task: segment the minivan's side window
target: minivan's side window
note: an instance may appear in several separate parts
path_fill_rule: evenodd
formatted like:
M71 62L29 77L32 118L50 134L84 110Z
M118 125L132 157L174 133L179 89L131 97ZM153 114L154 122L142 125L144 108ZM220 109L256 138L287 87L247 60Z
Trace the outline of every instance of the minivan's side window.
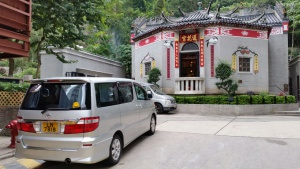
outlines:
M145 90L144 90L142 86L135 84L134 85L137 97L137 100L147 100L147 94Z
M113 82L114 83L96 83L95 85L95 89L96 97L97 107L103 107L115 105L118 103L118 98L117 94L118 90L117 87L117 83Z
M119 82L118 88L119 90L119 99L120 103L125 103L134 101L133 100L133 94L132 83L130 82Z

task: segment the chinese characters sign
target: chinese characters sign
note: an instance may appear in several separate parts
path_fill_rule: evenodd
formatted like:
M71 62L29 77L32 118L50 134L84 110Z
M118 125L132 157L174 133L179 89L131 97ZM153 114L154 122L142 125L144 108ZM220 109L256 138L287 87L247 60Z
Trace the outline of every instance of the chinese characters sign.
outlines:
M201 37L200 40L200 67L204 67L204 37Z
M212 45L210 46L211 54L211 77L214 77L215 76L214 67L214 45Z
M197 42L199 38L198 37L198 33L195 33L191 34L180 34L180 35L179 39L180 43L191 42Z
M167 48L167 79L170 79L170 48Z
M175 49L174 47L175 53L174 51L175 55L175 68L179 68L179 42L177 41L175 41Z

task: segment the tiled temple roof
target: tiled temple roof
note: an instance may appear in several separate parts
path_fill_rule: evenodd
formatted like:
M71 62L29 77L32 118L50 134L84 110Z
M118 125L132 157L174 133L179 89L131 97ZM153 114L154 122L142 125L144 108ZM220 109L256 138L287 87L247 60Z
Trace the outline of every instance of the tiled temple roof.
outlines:
M165 17L162 13L162 16L154 19L148 19L143 18L143 23L145 23L142 27L140 22L134 23L135 27L134 31L135 35L134 41L139 40L150 35L155 34L161 31L166 30L186 29L191 28L203 27L219 25L225 26L229 26L242 27L256 29L264 30L272 28L274 26L278 26L282 25L282 20L285 18L283 12L279 9L278 4L272 10L268 9L263 9L258 11L254 14L247 14L241 15L238 13L233 13L229 14L230 16L222 14L220 16L219 11L213 13L209 13L209 9L205 11L197 11L190 13L184 13L182 17L175 18L171 18Z

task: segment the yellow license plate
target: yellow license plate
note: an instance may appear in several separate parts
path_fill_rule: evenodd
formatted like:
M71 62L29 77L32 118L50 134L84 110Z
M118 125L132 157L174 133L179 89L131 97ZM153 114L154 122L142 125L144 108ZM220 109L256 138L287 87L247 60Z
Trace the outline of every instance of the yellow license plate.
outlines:
M42 132L49 133L58 133L58 126L59 126L57 122L53 122L49 121L50 122L42 122Z

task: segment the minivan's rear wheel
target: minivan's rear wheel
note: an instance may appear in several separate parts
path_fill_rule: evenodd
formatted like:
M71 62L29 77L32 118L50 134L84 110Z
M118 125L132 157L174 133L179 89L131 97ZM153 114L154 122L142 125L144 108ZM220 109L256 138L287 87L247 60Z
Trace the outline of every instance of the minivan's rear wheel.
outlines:
M115 135L112 140L110 147L109 158L108 157L107 161L109 164L110 165L114 165L118 163L122 154L122 141L119 135Z
M155 103L155 106L157 113L164 113L163 108L163 106L159 103Z
M156 119L154 115L152 115L150 122L150 128L148 132L146 133L149 135L153 135L155 133L156 129Z

